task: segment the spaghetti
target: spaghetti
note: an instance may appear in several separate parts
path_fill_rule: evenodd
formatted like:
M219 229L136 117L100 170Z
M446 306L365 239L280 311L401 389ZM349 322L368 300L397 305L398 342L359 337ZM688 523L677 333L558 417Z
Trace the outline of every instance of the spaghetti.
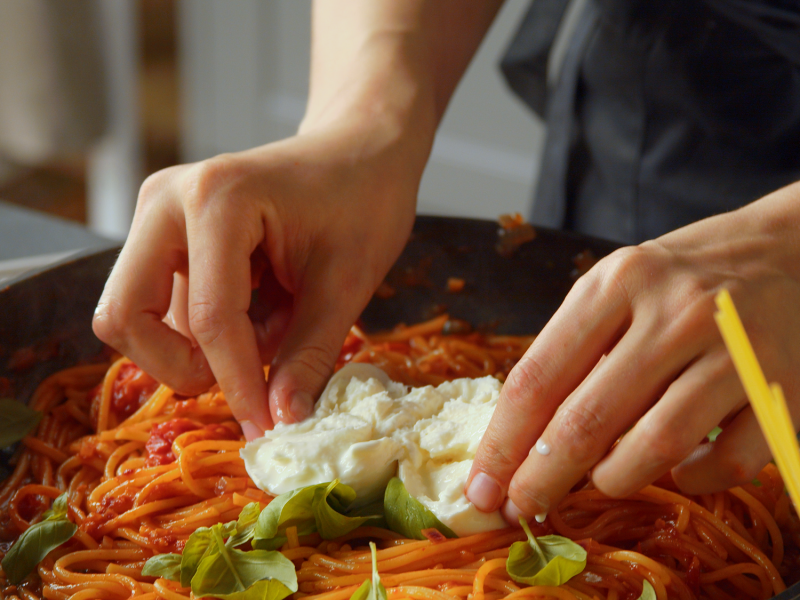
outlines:
M146 376L124 357L108 365L79 366L56 373L40 384L29 405L44 414L35 436L25 437L13 459L14 472L0 487L0 556L65 491L68 495L68 517L79 529L71 540L50 553L22 583L10 586L0 570L0 598L97 599L138 598L175 600L190 597L190 591L169 580L141 576L144 561L159 553L180 552L193 530L236 519L244 506L256 500L263 507L272 499L249 480L239 453L245 442L219 389L191 398L180 397ZM378 543L378 571L391 599L486 600L534 598L636 600L649 580L658 600L771 598L799 567L800 527L776 468L769 464L754 483L708 496L688 497L679 494L668 477L626 499L609 499L585 482L565 498L544 524L531 523L535 536L555 533L578 541L588 552L587 568L561 587L525 587L511 581L504 567L511 543L525 538L519 530L509 529L454 539L407 540L387 530L364 526L338 539L324 542L317 534L303 537L290 529L282 553L296 564L299 588L294 597L318 600L347 600L372 571L368 540ZM506 376L533 338L491 336L474 333L442 334L450 325L445 315L428 322L371 337L355 327L345 342L337 367L348 361L372 362L396 379L412 385L433 384L457 377Z

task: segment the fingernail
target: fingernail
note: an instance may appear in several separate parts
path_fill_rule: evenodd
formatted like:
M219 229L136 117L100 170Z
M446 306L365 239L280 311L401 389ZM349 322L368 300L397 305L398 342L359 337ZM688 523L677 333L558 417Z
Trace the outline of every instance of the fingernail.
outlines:
M245 420L240 422L240 425L243 433L247 441L252 441L259 438L263 436L264 432L256 425L250 421Z
M299 391L292 395L289 406L291 414L298 423L306 419L312 413L314 401L308 393Z
M502 491L499 485L493 478L482 472L478 472L473 478L468 487L466 495L470 502L483 512L491 512L497 509L502 497Z
M542 512L544 513L539 513L535 515L535 519L539 524L544 523L544 520L545 522L547 516L547 512Z

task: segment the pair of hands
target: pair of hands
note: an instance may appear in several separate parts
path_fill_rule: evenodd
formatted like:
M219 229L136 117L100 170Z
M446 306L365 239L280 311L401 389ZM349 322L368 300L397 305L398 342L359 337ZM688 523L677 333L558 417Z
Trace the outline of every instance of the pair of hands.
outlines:
M580 280L505 383L498 407L481 445L467 488L467 497L483 511L502 509L510 523L548 511L590 470L596 487L613 497L632 493L671 470L677 484L688 493L712 492L751 480L771 457L713 320L713 295L723 287L730 289L769 379L782 383L795 418L800 414L800 316L792 309L800 304L797 269L800 186L791 186L736 212L700 222L640 246L623 249L602 260ZM143 184L130 236L110 277L94 318L95 333L165 384L186 395L205 391L216 379L249 440L279 421L294 422L307 416L331 372L344 337L402 249L413 224L416 193L426 155L410 170L407 155L385 140L373 143L356 127L324 128L256 149L162 171ZM710 430L723 421L727 425L714 444L701 444ZM269 385L265 384L261 365L272 363Z

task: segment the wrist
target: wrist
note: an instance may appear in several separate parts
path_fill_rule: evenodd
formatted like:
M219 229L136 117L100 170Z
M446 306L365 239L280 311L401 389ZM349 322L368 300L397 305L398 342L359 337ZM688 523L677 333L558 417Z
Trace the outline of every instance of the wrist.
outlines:
M766 240L767 249L766 254L777 267L797 281L800 281L800 182L796 182L778 190L750 204L736 212L742 227L751 228L756 236Z
M377 35L361 44L361 50L338 75L335 81L329 77L315 83L313 77L306 113L298 130L299 135L332 130L345 131L359 139L365 150L390 151L409 168L421 175L430 153L439 120L433 86L426 80L431 77L422 66L425 61L420 45L411 35Z

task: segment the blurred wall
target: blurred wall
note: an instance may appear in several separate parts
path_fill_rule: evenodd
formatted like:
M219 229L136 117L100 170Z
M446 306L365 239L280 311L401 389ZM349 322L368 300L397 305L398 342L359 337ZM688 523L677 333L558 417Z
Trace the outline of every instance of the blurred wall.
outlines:
M223 152L244 149L293 134L304 112L308 86L310 0L228 0L219 3L202 0L180 0L178 16L182 114L182 160L194 161ZM457 91L438 134L420 192L418 210L425 213L493 218L503 212L528 212L543 136L543 126L505 87L496 65L529 1L508 0Z

